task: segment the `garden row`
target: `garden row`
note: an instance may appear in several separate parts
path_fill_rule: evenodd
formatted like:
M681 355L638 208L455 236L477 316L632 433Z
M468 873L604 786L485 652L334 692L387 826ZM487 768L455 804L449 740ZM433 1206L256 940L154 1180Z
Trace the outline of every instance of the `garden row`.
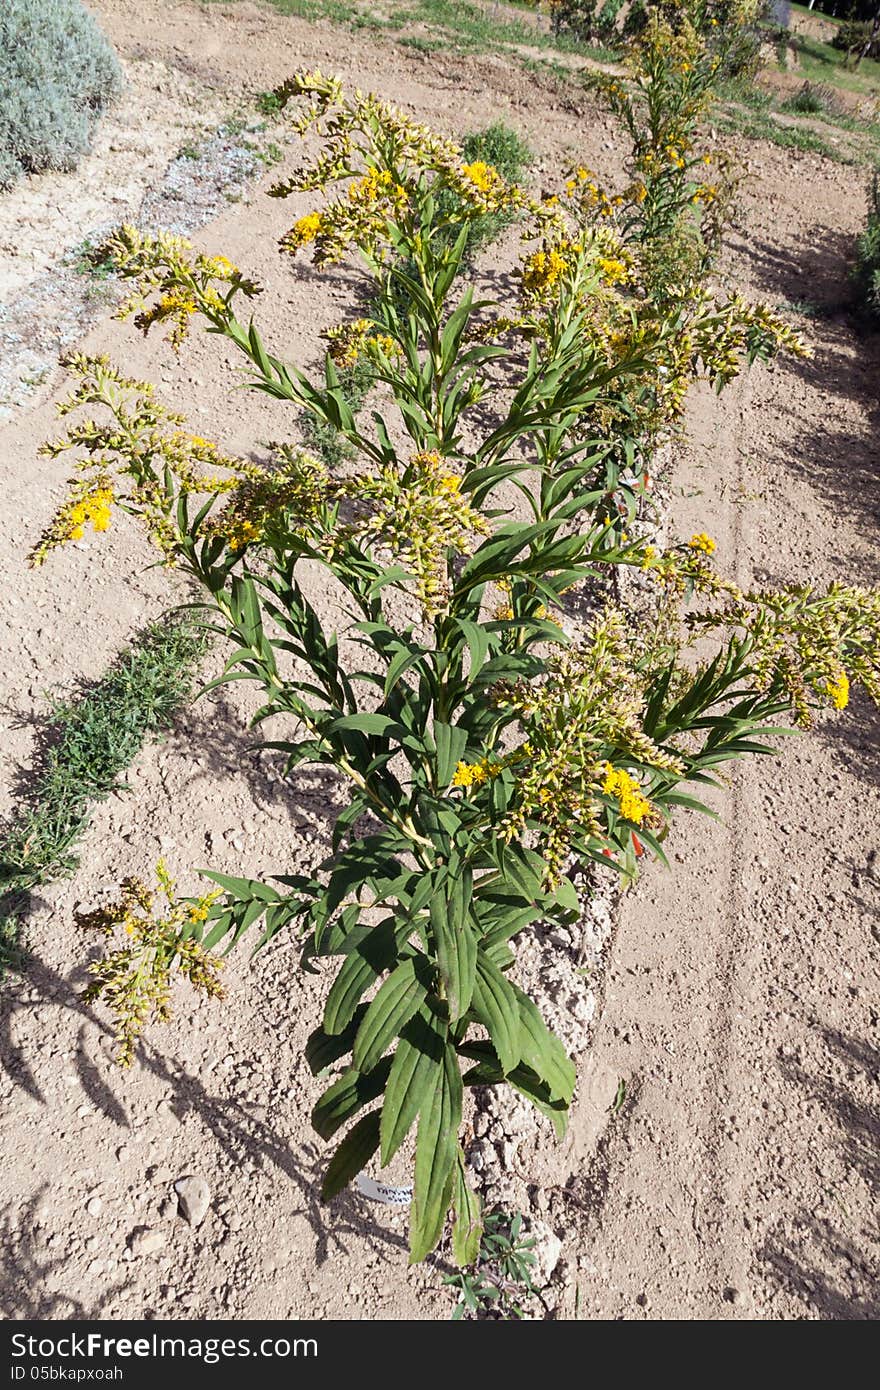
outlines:
M281 252L331 267L356 252L366 273L353 317L329 329L322 374L311 377L264 341L249 308L261 287L225 257L201 255L179 237L122 228L103 251L135 289L128 309L143 332L161 324L181 353L195 322L226 339L247 361L253 388L310 417L312 452L283 442L260 462L229 456L105 358L76 355L67 433L46 450L77 458L69 496L33 552L37 563L88 526L104 531L119 510L139 518L165 558L196 582L206 623L232 646L223 679L254 681L288 769L325 764L348 783L350 800L333 825L333 854L315 875L290 871L269 884L217 874L204 896L179 899L163 867L158 888L128 880L117 904L89 914L83 925L120 935L94 969L91 991L114 1011L125 1062L150 1017L167 1018L173 974L217 993L216 950L296 932L305 968L326 957L339 967L306 1054L314 1075L332 1075L312 1114L318 1135L339 1141L325 1170L324 1195L332 1198L378 1154L381 1165L411 1145L414 1175L410 1257L422 1260L438 1243L452 1208L454 1258L466 1266L478 1257L483 1217L461 1140L465 1089L512 1086L562 1133L577 1077L570 1057L516 977L515 940L540 923L572 925L582 910L575 871L588 862L628 883L648 856L664 861L663 838L678 808L703 809L697 795L727 760L769 751L780 722L808 727L816 705L845 706L853 679L879 697L880 594L834 586L743 591L716 571L705 531L662 548L648 540L644 519L657 452L680 426L686 393L698 376L723 389L749 361L805 348L774 312L713 286L711 273L736 179L725 153L700 139L718 82L756 59L751 0L652 9L629 49L625 76L596 76L596 86L629 135L627 183L610 191L584 166L561 171L558 188L537 196L504 176L482 150L470 156L373 96L347 96L333 78L300 74L275 93L319 153L271 191L275 196L324 195L282 238ZM519 272L508 299L487 298L472 260L479 240L514 221L524 239ZM322 621L308 589L317 568L337 608L337 631ZM638 575L652 597L642 612L622 608L621 575Z

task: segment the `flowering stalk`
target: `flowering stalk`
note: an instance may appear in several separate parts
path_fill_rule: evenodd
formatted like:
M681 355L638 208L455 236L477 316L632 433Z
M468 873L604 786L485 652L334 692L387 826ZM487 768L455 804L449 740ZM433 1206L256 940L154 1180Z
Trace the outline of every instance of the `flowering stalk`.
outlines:
M77 450L76 487L111 487L116 505L141 517L165 556L199 582L211 617L233 644L223 679L254 680L264 696L255 722L277 721L288 773L304 763L332 765L349 779L351 801L334 822L331 853L314 875L282 872L269 884L210 873L221 894L185 932L206 953L259 927L259 945L294 927L305 958L337 957L339 968L306 1053L314 1074L342 1067L313 1109L314 1128L327 1140L345 1132L326 1169L323 1194L331 1198L375 1155L387 1165L416 1128L411 1258L419 1261L437 1244L451 1206L455 1258L474 1260L481 1230L459 1140L465 1087L508 1083L529 1098L561 1133L576 1080L572 1061L513 977L513 939L539 918L575 921L581 908L569 868L588 857L630 879L645 848L663 859L662 841L676 806L705 809L686 786L709 783L721 762L759 750L780 715L843 701L845 677L877 691L877 602L840 589L819 597L745 595L713 571L710 538L701 533L661 554L625 531L639 493L624 471L638 449L677 419L688 384L700 370L722 386L746 359L800 344L769 311L700 294L672 312L644 292L640 262L576 173L558 195L535 199L370 95L347 99L336 81L312 73L279 88L278 103L307 102L299 127L322 136L319 157L275 189L276 195L322 190L323 205L297 219L281 243L284 255L310 251L321 266L358 252L370 277L370 313L329 331L322 380L268 352L255 325L241 326L234 303L258 288L230 263L202 257L181 241L122 230L111 243L118 269L138 287L132 306L145 330L165 320L178 347L197 316L239 348L255 369L254 387L304 408L350 441L355 463L338 474L287 443L257 465L185 432L182 420L102 359L73 358L81 382L68 407L97 406L100 417L73 425L50 451ZM497 304L457 290L470 223L490 211L517 212L526 238L515 300ZM641 570L657 586L656 614L643 626L605 605L586 629L574 630L565 610L568 590L597 580L604 588L620 566ZM364 353L382 393L368 425L339 392L338 369ZM306 565L344 594L342 634L326 629L301 579ZM689 640L680 607L690 600L693 631L716 634L716 653L701 665L682 657ZM63 516L34 550L37 563L71 530ZM100 976L114 1008L125 970ZM160 1013L165 1003L165 948L158 955Z

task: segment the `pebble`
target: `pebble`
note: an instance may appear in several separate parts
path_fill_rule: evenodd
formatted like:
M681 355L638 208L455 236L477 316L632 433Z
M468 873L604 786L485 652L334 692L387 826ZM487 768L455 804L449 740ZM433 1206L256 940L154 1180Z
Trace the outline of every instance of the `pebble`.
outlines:
M173 1184L177 1194L180 1213L191 1226L196 1227L203 1221L210 1207L210 1189L205 1179L197 1175L189 1175L179 1179Z
M99 1197L94 1195L88 1202L86 1206L86 1210L89 1215L93 1217L99 1217L103 1210L103 1200Z
M156 1254L167 1242L167 1232L157 1228L140 1228L132 1234L129 1244L131 1253L135 1258Z

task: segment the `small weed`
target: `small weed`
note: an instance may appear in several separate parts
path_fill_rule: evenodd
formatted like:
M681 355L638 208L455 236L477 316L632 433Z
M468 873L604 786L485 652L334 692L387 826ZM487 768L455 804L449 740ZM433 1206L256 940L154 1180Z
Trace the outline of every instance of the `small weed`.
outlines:
M19 380L22 386L29 388L35 388L43 384L46 380L49 374L49 368L46 367L28 374L20 375Z
M532 1301L541 1297L533 1281L536 1263L533 1238L522 1237L522 1216L496 1211L487 1214L476 1264L444 1279L444 1285L458 1290L458 1299L452 1315L454 1321L469 1317L495 1320L524 1318Z
M839 100L829 85L805 81L800 89L781 106L782 110L798 114L809 115L840 114Z
M113 266L102 240L94 241L91 237L87 237L70 251L67 261L76 273L101 281L107 280L113 277Z
M255 104L256 108L261 115L268 117L273 117L278 115L281 110L281 104L277 94L273 91L265 91L258 94Z
M9 973L21 973L26 967L28 953L23 922L16 912L0 913L0 982L1 984Z

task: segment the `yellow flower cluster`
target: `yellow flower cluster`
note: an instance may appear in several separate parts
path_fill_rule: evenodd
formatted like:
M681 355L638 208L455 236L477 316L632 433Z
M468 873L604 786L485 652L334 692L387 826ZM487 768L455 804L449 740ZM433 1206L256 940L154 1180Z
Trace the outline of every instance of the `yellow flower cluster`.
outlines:
M604 774L602 784L603 794L616 798L622 818L640 826L652 812L651 803L642 792L639 782L623 768L616 768L606 761L604 765Z
M525 740L506 760L517 769L515 801L502 826L508 836L522 835L529 826L542 836L542 852L550 867L550 881L557 880L575 835L591 837L599 847L604 843L605 791L610 756L681 775L685 767L680 758L658 747L644 732L644 678L638 668L638 657L622 615L611 608L595 618L588 637L581 646L564 651L550 663L548 677L538 685L523 682L495 687L492 700L500 706L517 711ZM626 793L626 804L635 824L641 824L653 809L637 801L638 785L632 786L616 780L614 795Z
M169 342L178 350L188 333L192 316L199 312L217 325L230 315L232 300L239 292L251 298L260 292L260 287L242 274L238 268L223 255L211 256L196 252L189 240L164 232L148 235L129 225L122 225L100 251L121 278L134 281L138 291L118 310L120 319L135 313L135 324L146 334L155 323L166 322L170 325Z
M87 478L74 477L69 484L70 493L68 498L57 510L39 540L30 553L30 563L35 566L41 564L52 550L59 546L83 538L85 525L90 522L95 532L104 532L110 527L114 492L109 475L102 463L89 469Z
M573 209L581 219L611 218L616 208L622 206L623 198L619 195L611 196L602 188L593 172L583 166L578 166L566 176L564 187L566 195Z
M448 462L434 451L416 454L403 471L389 465L373 475L364 475L337 485L365 514L348 529L349 534L387 548L397 561L413 575L416 593L426 619L432 619L445 610L449 597L448 550L468 554L478 536L490 534L487 519L471 505L461 490L459 476L449 473Z
M690 549L701 552L710 557L714 552L716 548L716 544L714 540L704 532L693 534L688 544Z
M803 727L811 726L813 699L829 700L836 709L844 709L849 701L851 684L858 680L874 701L880 701L880 590L868 590L832 583L824 593L809 585L793 586L777 591L760 591L743 595L718 611L688 615L686 621L697 632L722 627L731 632L741 631L749 640L749 661L757 688L778 693L792 705L798 723Z
M546 298L558 285L569 267L569 262L561 246L552 246L547 249L535 251L524 260L521 273L523 289L529 297L536 299Z
M630 280L630 269L622 259L611 257L600 257L597 261L597 265L606 283L610 285L625 284Z
M281 240L282 249L292 252L314 243L316 264L338 263L352 247L360 251L370 263L385 262L396 243L395 225L405 226L411 235L430 236L437 228L419 223L420 211L427 194L447 190L456 193L467 217L493 211L513 212L532 203L520 189L508 185L495 168L482 161L463 162L460 148L408 119L394 107L371 94L356 93L352 100L345 97L339 83L318 73L304 73L284 84L275 94L283 108L292 98L307 99L310 104L296 125L301 134L314 129L322 136L321 151L314 161L270 190L273 196L285 197L297 191L326 190L338 182L346 188L322 210L303 216Z
M329 354L338 367L353 367L364 354L369 358L375 358L381 353L387 358L398 354L398 345L389 334L376 331L376 325L365 317L330 328L322 336L329 342Z
M174 497L168 491L166 474L170 472L183 492L214 494L233 490L238 479L206 473L205 468L219 468L245 477L254 468L250 463L225 456L212 442L179 429L184 419L158 403L153 386L124 377L102 356L73 355L65 363L80 375L80 386L57 408L62 417L85 405L98 405L106 409L106 420L87 419L70 426L64 436L43 446L40 452L52 458L71 450L83 451L76 463L77 475L70 481L68 498L61 506L29 556L31 564L40 565L55 547L80 537L87 521L99 532L109 528L112 503L143 516L150 536L170 562L175 555L181 540L172 517ZM120 490L123 478L131 485L128 491Z
M285 240L285 249L294 252L302 247L313 243L322 231L322 217L319 212L315 211L301 217L287 234Z
M475 161L462 166L462 173L467 180L472 183L477 192L483 195L492 196L504 189L504 182L495 168L482 161Z
M484 757L472 765L460 760L457 765L450 785L454 787L466 789L475 786L479 786L497 777L503 769L504 763Z
M849 703L850 687L849 679L845 671L840 670L835 677L828 681L825 686L825 692L831 700L834 707L839 710L845 709Z
M158 893L135 878L123 881L120 900L108 906L76 914L77 926L111 937L120 928L129 942L87 968L94 979L83 994L86 1001L104 998L113 1013L119 1050L117 1059L123 1067L131 1064L138 1039L149 1021L167 1022L170 1017L171 972L176 969L197 990L211 997L222 997L223 991L218 976L223 964L203 950L193 935L207 919L221 892L215 891L195 900L180 899L162 861L157 865Z

